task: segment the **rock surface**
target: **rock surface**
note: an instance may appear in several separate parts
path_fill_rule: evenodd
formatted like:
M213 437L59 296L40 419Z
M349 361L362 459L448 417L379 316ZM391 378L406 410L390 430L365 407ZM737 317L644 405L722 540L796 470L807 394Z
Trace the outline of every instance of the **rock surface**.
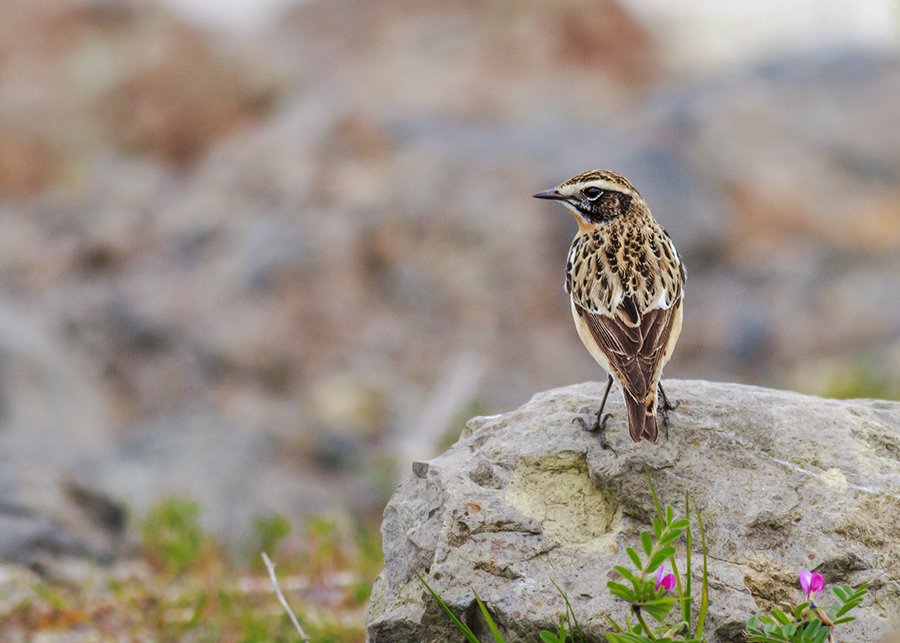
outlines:
M459 636L415 576L417 571L484 640L491 640L473 598L474 589L490 608L508 643L535 640L565 606L551 581L565 590L589 641L604 641L607 614L622 620L626 605L608 594L605 582L618 577L612 566L629 564L624 548L637 543L656 512L643 469L648 467L661 502L674 505L677 515L684 515L686 491L703 516L708 540L710 603L706 634L712 642L739 641L746 618L781 601L801 602L797 575L800 568L818 570L830 584L872 582L879 599L866 598L856 622L841 627L846 641L881 641L900 611L900 403L869 400L838 401L742 385L673 380L666 383L667 393L682 403L673 414L668 440L636 445L628 441L621 395L614 391L607 409L615 413L608 436L619 455L600 449L597 439L572 422L584 408L598 405L603 385L590 383L543 392L515 412L470 420L459 442L439 458L415 465L386 508L383 525L385 568L374 588L368 619L367 642L448 641ZM695 554L700 552L699 538L694 539Z

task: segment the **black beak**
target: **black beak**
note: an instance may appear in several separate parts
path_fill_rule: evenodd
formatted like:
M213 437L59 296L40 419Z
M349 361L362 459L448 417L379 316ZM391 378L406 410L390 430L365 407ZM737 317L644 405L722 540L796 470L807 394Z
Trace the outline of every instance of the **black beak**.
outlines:
M567 198L559 193L557 189L553 187L553 189L542 191L537 193L533 195L534 198L556 200L564 200Z

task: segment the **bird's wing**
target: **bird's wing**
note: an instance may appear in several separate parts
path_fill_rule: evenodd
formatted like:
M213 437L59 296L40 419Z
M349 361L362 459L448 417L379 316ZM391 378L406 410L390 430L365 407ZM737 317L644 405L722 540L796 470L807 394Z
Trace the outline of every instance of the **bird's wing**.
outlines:
M645 401L655 388L670 341L678 338L671 334L681 311L685 271L672 242L661 228L648 227L643 232L648 241L647 250L636 257L626 271L626 255L621 249L621 241L610 233L600 230L576 238L570 251L567 284L576 311L603 353L621 384L636 400Z
M625 297L613 316L589 311L576 302L576 310L589 329L591 335L608 359L624 389L637 400L646 400L656 386L677 313L682 304L680 298L672 305L665 308L656 308L640 313L632 297Z

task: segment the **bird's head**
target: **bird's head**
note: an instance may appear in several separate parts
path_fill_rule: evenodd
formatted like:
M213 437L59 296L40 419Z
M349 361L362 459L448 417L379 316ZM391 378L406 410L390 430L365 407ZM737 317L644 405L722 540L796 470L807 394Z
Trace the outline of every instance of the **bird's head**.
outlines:
M642 197L626 178L614 172L602 170L596 170L577 175L555 188L533 194L535 198L548 199L561 201L575 216L581 228L587 228L608 222L619 217L628 216L644 203Z

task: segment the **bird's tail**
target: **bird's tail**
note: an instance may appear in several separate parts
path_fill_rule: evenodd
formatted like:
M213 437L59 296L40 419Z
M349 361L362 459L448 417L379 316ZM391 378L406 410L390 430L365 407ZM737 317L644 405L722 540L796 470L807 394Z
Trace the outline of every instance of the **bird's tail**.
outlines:
M659 432L657 421L657 401L655 391L650 393L644 400L640 400L633 396L629 391L625 390L624 395L627 411L629 430L631 438L635 443L645 440L652 442L657 440Z

